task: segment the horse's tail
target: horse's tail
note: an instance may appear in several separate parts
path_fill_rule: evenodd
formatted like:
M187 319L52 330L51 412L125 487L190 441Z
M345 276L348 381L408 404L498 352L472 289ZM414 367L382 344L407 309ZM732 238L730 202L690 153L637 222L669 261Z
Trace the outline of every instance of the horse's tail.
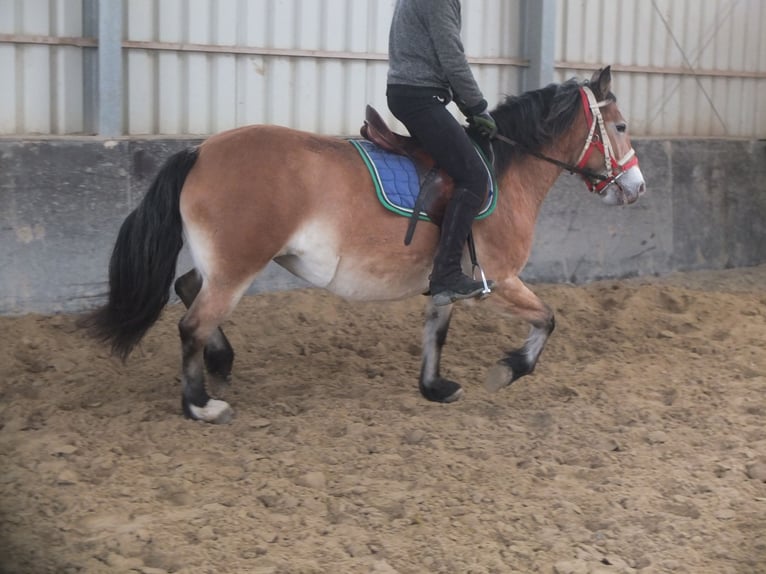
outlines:
M198 156L197 148L190 148L175 154L165 162L138 207L126 217L119 231L109 264L109 290L107 303L85 317L81 324L96 338L111 345L112 353L125 359L157 320L169 299L171 283L174 279L178 255L183 244L182 221L179 205L182 187Z

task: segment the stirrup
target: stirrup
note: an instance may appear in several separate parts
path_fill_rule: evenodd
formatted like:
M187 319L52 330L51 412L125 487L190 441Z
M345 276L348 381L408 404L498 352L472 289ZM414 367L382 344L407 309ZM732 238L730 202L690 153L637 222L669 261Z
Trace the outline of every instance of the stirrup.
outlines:
M493 281L488 281L482 271L482 281L480 282L474 278L470 279L467 276L463 275L464 280L468 281L472 280L476 284L476 288L472 286L470 291L459 291L453 288L446 287L435 292L431 292L432 303L436 306L442 306L454 303L458 301L470 299L484 299L491 293L491 289L494 285Z
M488 281L481 265L479 264L476 252L475 244L472 232L468 234L467 241L472 267L472 278L476 281L476 269L478 268L484 288L480 294L479 299L484 299L492 293L491 289L494 285L494 282Z
M482 267L478 262L472 263L472 277L475 281L476 277L476 269L478 269L480 274L481 280L483 284L483 290L477 298L482 300L488 297L492 292L490 283L487 279Z

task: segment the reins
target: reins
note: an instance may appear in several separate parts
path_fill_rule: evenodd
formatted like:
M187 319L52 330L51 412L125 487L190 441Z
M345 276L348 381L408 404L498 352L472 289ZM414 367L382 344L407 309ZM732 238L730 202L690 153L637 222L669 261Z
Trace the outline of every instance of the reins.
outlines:
M602 181L607 181L611 177L593 171L588 169L580 168L576 166L556 159L531 149L516 141L501 134L496 134L493 139L500 141L508 145L521 149L523 152L536 158L550 163L571 173Z

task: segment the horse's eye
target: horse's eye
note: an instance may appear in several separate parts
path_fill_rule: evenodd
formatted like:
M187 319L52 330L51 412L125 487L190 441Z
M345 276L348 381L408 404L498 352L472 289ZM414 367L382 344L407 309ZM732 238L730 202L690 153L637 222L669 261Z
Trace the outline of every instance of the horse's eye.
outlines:
M623 122L624 123L620 123L615 126L617 131L620 133L622 133L626 132L627 128L627 124Z

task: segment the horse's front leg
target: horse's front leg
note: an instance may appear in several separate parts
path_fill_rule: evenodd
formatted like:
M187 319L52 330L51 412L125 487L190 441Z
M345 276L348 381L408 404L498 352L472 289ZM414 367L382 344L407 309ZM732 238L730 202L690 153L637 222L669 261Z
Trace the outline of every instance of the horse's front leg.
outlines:
M434 306L429 296L423 339L422 360L419 387L421 394L430 401L448 403L459 399L464 391L458 383L440 377L440 366L441 352L445 343L452 313L453 305Z
M531 326L526 341L522 347L509 353L506 357L500 360L489 372L486 383L486 387L491 390L496 390L509 385L524 375L532 373L548 339L555 327L555 320L553 311L542 301L517 277L512 278L497 284L490 301L514 315L527 321Z

